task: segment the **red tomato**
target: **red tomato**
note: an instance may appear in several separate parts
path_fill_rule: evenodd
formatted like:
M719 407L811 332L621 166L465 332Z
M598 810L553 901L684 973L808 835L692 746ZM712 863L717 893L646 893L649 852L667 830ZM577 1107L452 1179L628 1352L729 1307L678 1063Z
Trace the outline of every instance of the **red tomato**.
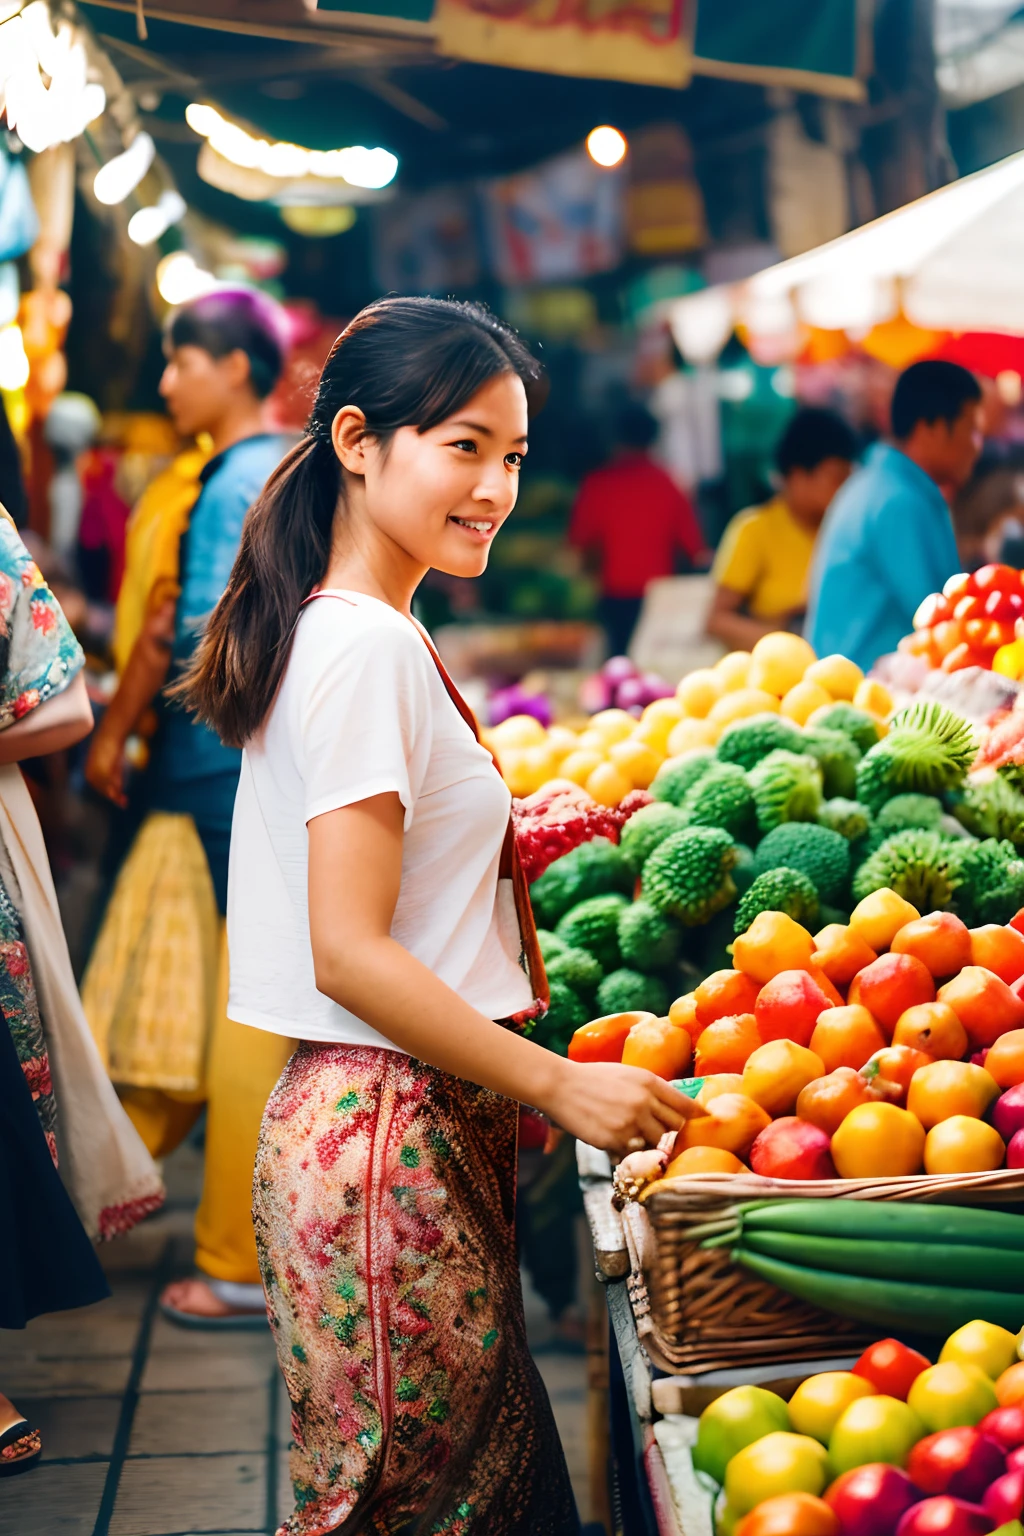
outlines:
M954 618L961 621L981 618L984 613L984 598L974 595L967 595L960 598L954 605L953 614Z
M1007 565L995 563L983 566L973 574L974 590L980 594L995 591L1020 591L1020 571Z
M1018 582L1018 590L1014 591L992 590L984 601L984 611L987 617L1000 622L1013 621L1024 614L1024 598L1021 594Z
M871 1382L879 1393L905 1401L916 1377L932 1363L923 1355L893 1338L887 1338L868 1347L853 1367L853 1373Z
M983 655L967 643L961 643L946 654L941 664L941 668L944 672L949 673L965 669L972 666L985 666L985 659Z
M917 630L930 628L933 624L951 617L953 604L942 594L934 593L922 601L915 613L913 621L913 628Z
M1024 934L1024 908L1021 908L1010 921L1007 926L1014 929L1018 932Z
M968 573L957 573L948 579L943 587L943 595L952 602L966 594L975 590L972 576Z
M964 639L969 646L980 647L986 644L989 629L990 621L980 616L966 619L963 625Z

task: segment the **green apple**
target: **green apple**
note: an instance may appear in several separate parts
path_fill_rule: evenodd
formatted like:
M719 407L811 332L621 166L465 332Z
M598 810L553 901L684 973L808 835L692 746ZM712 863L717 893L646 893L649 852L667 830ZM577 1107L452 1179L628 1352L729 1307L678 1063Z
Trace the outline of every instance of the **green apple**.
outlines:
M699 1471L707 1473L720 1485L724 1482L726 1466L734 1455L748 1445L775 1431L788 1430L790 1426L788 1409L783 1399L771 1391L752 1385L744 1385L732 1389L713 1401L701 1414L697 1439L693 1454L693 1465Z
M749 1444L730 1459L725 1475L725 1492L729 1510L744 1515L764 1501L779 1495L800 1492L820 1496L832 1477L827 1451L818 1441L808 1436L778 1431Z
M911 1449L926 1434L922 1421L911 1407L896 1398L881 1394L860 1398L850 1403L836 1423L829 1441L829 1456L837 1476L860 1466L872 1463L886 1463L904 1468Z
M923 1371L915 1380L908 1395L908 1404L919 1417L929 1433L959 1426L973 1426L999 1405L992 1380L978 1365L948 1359Z

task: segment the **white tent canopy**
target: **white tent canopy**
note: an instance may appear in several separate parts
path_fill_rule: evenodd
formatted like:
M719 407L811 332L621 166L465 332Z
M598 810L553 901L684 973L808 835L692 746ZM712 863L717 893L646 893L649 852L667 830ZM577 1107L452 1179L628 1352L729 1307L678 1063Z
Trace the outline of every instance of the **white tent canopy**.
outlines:
M815 249L763 270L741 284L707 289L673 303L670 318L677 343L689 361L708 362L715 357L736 324L743 324L756 336L784 335L800 322L829 329L862 333L902 311L913 324L929 329L1024 334L1024 152L1020 152Z

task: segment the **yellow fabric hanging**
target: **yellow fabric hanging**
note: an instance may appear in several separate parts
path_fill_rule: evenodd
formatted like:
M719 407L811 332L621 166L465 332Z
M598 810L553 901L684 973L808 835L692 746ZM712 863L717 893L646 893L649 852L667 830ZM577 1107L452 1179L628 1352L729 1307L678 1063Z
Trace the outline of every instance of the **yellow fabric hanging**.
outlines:
M112 650L118 675L123 674L157 585L165 582L178 583L180 542L188 526L190 514L201 489L200 475L211 454L201 447L194 447L178 455L171 464L152 481L138 501L127 526L124 575L116 606Z
M158 812L146 818L120 871L82 986L82 1003L105 1066L114 1083L205 1096L206 1059L217 997L219 920L215 895L204 850L190 815Z

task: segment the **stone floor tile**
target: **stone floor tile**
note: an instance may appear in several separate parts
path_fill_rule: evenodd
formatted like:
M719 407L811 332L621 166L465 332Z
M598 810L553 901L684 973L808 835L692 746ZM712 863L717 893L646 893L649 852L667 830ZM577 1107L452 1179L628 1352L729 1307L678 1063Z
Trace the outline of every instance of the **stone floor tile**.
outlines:
M277 1466L277 1511L278 1519L282 1522L294 1512L295 1504L289 1470L289 1457L286 1450L278 1453Z
M93 1319L76 1314L55 1314L34 1320L25 1330L4 1337L0 1347L0 1359L36 1359L87 1358L129 1356L133 1353L138 1333L138 1319L97 1316Z
M107 1459L111 1453L121 1408L120 1398L114 1396L95 1398L38 1399L19 1397L16 1404L30 1424L39 1429L42 1436L44 1461L93 1458Z
M266 1448L269 1414L269 1392L247 1391L152 1392L142 1397L137 1407L128 1456L260 1452Z
M164 1536L168 1533L242 1531L261 1532L265 1531L265 1457L256 1455L228 1456L149 1458L126 1461L110 1526L110 1536Z
M151 1355L146 1364L141 1385L142 1393L204 1391L267 1388L271 1366L263 1359L242 1354L215 1353L211 1350L207 1357L164 1353Z
M42 1466L26 1474L0 1480L0 1531L6 1536L91 1536L102 1496L107 1469L105 1463L91 1462L68 1465Z
M244 1358L261 1359L268 1367L277 1361L273 1340L268 1326L253 1330L220 1330L182 1327L159 1315L154 1320L149 1343L149 1355L171 1354L194 1359L200 1359L215 1355L221 1358Z
M126 1387L131 1366L130 1357L89 1359L66 1358L58 1360L18 1359L5 1360L0 1356L0 1368L3 1374L3 1391L15 1401L25 1398L84 1398L122 1394Z

